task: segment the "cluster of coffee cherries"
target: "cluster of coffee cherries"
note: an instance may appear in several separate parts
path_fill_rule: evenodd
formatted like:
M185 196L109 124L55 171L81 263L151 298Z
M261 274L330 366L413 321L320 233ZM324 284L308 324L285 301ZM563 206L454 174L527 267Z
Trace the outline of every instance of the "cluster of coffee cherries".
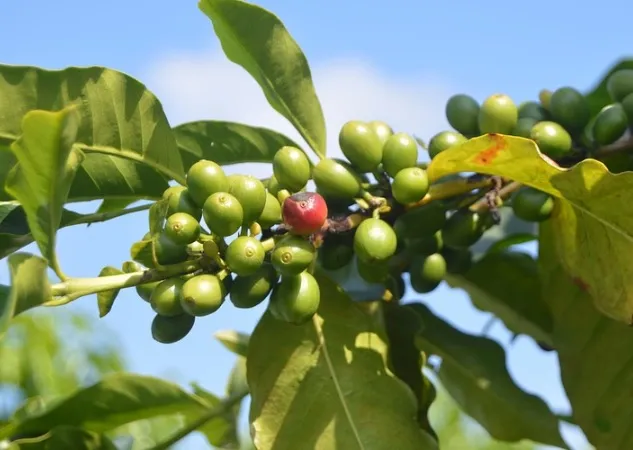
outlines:
M503 94L492 94L480 104L469 95L459 94L452 96L447 103L445 109L446 117L453 130L442 131L433 136L429 143L428 151L431 158L448 148L464 142L468 139L488 133L496 133L523 137L533 140L538 146L540 151L563 166L568 166L593 155L598 150L626 139L630 139L630 132L633 127L633 69L620 69L610 75L605 84L612 103L605 106L596 114L592 115L589 99L574 87L564 86L553 91L541 90L538 101L526 101L517 106L510 96ZM511 205L517 217L530 221L543 221L550 217L554 206L553 200L549 195L529 187L522 187L512 198ZM630 170L632 166L628 160L623 168Z
M321 158L314 164L301 149L286 145L276 151L272 164L272 176L264 181L243 173L227 175L218 163L201 159L189 168L185 185L169 187L150 213L151 232L132 246L132 261L123 267L127 271L142 269L176 270L173 276L136 286L139 296L149 302L156 313L152 326L154 339L168 344L182 339L192 328L196 318L214 313L228 300L237 308L252 308L268 299L268 310L277 319L297 325L309 321L319 308L320 290L313 271L323 269L326 273L352 266L366 283L381 285L391 297L402 298L407 286L419 293L429 293L439 286L448 273L463 273L472 265L471 247L499 220L491 209L472 209L472 203L490 193L490 184L477 185L451 198L428 199L430 187L425 163L419 162L423 143L405 132L395 132L386 122L352 120L341 126L338 142L344 158ZM542 152L557 161L616 142L626 134L633 120L633 70L621 70L611 76L607 87L614 101L591 118L587 98L573 88L564 87L552 92L542 91L539 102L529 101L517 106L508 95L494 94L481 103L462 93L449 98L445 114L453 129L434 135L426 148L431 159L449 148L488 132L526 137L535 141ZM519 218L537 223L551 216L554 202L548 194L524 186L507 201ZM314 192L306 191L311 180L316 188Z

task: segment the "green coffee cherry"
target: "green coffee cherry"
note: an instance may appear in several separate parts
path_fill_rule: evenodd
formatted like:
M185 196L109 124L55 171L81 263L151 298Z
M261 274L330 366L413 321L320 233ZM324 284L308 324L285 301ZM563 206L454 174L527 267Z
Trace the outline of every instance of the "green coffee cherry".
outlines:
M459 133L451 131L443 131L433 136L429 142L428 148L429 156L434 159L438 154L447 149L467 141L466 137Z
M154 251L157 261L161 265L167 265L174 264L185 261L188 257L186 245L174 243L166 234L162 233L153 241Z
M530 118L537 122L550 120L550 115L544 107L538 103L533 101L528 101L521 104L518 109L518 116L519 120L525 118Z
M250 175L228 175L229 187L228 192L238 200L243 209L243 225L249 225L256 221L261 214L265 206L266 200L266 191L262 182L258 179Z
M620 69L610 75L607 81L607 90L613 101L618 102L622 101L627 96L633 92L633 69Z
M314 277L307 272L303 272L296 276L282 277L281 281L273 290L269 306L269 310L276 319L297 325L303 324L312 318L317 311L320 303L320 291L318 283Z
M622 107L624 110L627 117L628 122L629 126L633 126L633 93L631 93L624 98L621 103Z
M478 119L480 107L479 103L473 98L464 94L458 94L452 96L448 101L445 108L446 117L450 125L458 132L466 136L475 136L480 134L479 130Z
M415 208L399 216L396 220L393 227L397 235L399 240L413 240L423 238L431 237L445 225L446 221L446 208L438 202L433 202L429 204Z
M546 121L537 123L532 129L530 136L538 146L540 151L547 155L555 158L563 156L571 151L572 147L572 139L570 135L562 126L555 122Z
M266 187L267 191L275 197L277 197L278 193L282 189L278 181L274 175L270 177L266 183Z
M186 213L174 213L167 218L164 231L166 237L176 244L181 245L187 245L197 240L200 235L200 226L198 221L192 216Z
M179 277L175 277L164 280L157 285L150 298L150 305L155 312L163 316L175 316L185 313L180 302L181 292L184 281Z
M539 122L535 119L530 117L522 117L524 118L519 118L516 125L512 131L511 135L527 138L531 138L531 134L532 128Z
M531 222L541 222L550 218L554 208L554 201L553 197L546 193L530 187L523 187L513 195L512 203L512 207L516 216L524 220Z
M277 242L271 254L271 262L273 266L281 275L288 276L297 275L307 269L314 259L315 251L314 245L305 238L300 236L291 235L287 235Z
M325 197L337 199L351 199L357 196L361 189L361 183L360 178L344 165L332 159L324 158L317 163L313 170L313 179L318 189Z
M396 133L389 137L385 142L383 148L382 160L383 168L388 175L395 177L401 170L415 166L418 158L418 148L415 139L406 133Z
M226 192L218 192L209 196L205 202L203 208L203 213L204 219L211 232L219 236L224 237L233 235L242 225L244 221L244 211L241 204L236 197Z
M357 228L354 237L354 249L357 257L367 262L383 262L388 260L395 253L397 245L397 239L396 234L389 224L379 219L371 218L363 221Z
M190 194L197 205L201 208L209 196L217 192L223 192L228 190L228 179L221 166L212 161L203 159L198 161L191 166L187 173L187 186Z
M343 242L342 239L337 239L333 236L328 236L318 251L318 262L323 269L333 271L340 269L348 265L352 261L354 253L351 242Z
M342 126L339 135L339 145L344 155L352 164L357 169L361 172L370 172L376 170L382 159L382 141L371 126L363 122L357 121L349 121Z
M608 145L617 141L627 130L629 120L625 111L621 104L616 103L606 106L598 113L593 124L592 134L595 142L599 145Z
M417 256L412 262L410 269L410 278L411 286L417 293L427 293L432 291L439 286L447 271L446 261L442 255L437 253L426 256Z
M458 210L448 218L442 230L442 239L445 246L457 248L468 248L477 242L482 236L486 228L486 224L483 216L478 213L467 210Z
M240 236L230 243L226 250L225 257L225 261L232 272L239 276L247 276L255 273L262 266L265 255L265 251L260 241L255 238L248 236Z
M247 277L237 276L233 282L230 291L229 299L234 306L241 309L251 308L260 304L270 294L278 279L278 274L271 265L265 264L253 274Z
M178 212L189 214L197 220L200 220L201 216L201 210L192 198L188 189L182 186L172 186L164 191L162 198L167 200L168 207L167 212L168 216Z
M518 118L518 108L510 97L504 94L494 94L487 98L481 106L478 117L479 128L481 133L491 133L510 134L516 125Z
M268 229L282 222L282 215L280 202L278 201L277 197L268 192L267 193L265 206L260 216L257 220L262 229Z
M429 236L405 240L405 247L410 253L417 254L424 254L426 255L439 252L443 247L443 239L441 231L438 231L431 236Z
M395 177L392 184L392 194L395 200L402 204L406 204L416 202L420 200L428 193L429 187L429 181L427 173L425 170L417 167L411 167L401 170Z
M187 314L182 314L175 316L165 316L158 314L154 318L151 325L151 333L154 340L163 344L171 344L179 341L186 337L192 329L195 323L195 317Z
M390 275L388 264L384 262L380 263L369 263L357 258L356 260L358 275L366 282L372 284L381 284L386 282Z
M307 183L310 178L311 169L309 160L303 151L297 148L289 146L285 146L276 152L273 161L273 172L276 179L281 187L288 190L292 193L300 191Z
M378 137L383 146L388 138L394 134L393 130L386 122L376 120L368 122L368 126L373 129L373 130Z
M577 90L571 87L563 87L556 90L552 95L550 101L549 110L554 121L559 123L563 127L571 133L577 133L583 129L590 119L590 113L589 106L584 96Z
M180 301L183 310L187 313L194 316L206 316L218 310L222 305L227 293L225 285L216 275L204 274L194 276L187 280L183 285L181 289Z

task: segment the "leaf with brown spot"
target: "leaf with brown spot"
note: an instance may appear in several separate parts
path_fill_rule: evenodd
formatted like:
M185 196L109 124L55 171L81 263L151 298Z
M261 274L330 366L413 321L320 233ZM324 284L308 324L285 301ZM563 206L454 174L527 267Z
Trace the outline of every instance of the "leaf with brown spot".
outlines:
M458 172L474 172L505 177L548 193L556 198L556 206L551 221L556 238L557 253L566 272L590 293L597 308L609 317L630 324L633 316L633 203L630 199L630 194L633 190L633 172L611 174L603 163L590 158L569 169L560 168L539 152L536 144L531 140L518 137L502 136L507 145L505 149L496 153L494 159L484 165L481 161L481 154L499 146L500 135L484 135L448 149L437 156L427 168L431 181Z
M598 449L625 450L633 448L633 433L631 427L633 410L633 328L608 318L596 310L589 296L566 274L557 257L554 242L557 238L550 224L541 225L539 248L539 264L543 298L550 308L553 321L552 342L557 351L560 364L561 379L572 408L574 422L580 426L591 443Z

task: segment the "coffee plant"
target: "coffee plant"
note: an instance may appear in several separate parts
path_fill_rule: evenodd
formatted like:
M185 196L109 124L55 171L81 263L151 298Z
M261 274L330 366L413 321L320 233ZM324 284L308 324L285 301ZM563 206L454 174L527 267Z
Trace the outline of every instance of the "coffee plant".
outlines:
M633 138L633 60L625 59L614 65L592 91L584 93L569 85L540 92L533 100L518 105L506 94L493 94L480 103L464 93L449 98L444 112L452 128L432 136L426 145L422 140L379 119L367 122L351 119L337 131L343 159L327 155L325 122L306 58L279 18L258 6L237 0L199 0L228 58L248 71L259 84L271 106L297 129L306 147L271 129L208 119L171 126L158 99L136 79L104 67L55 69L0 65L0 257L7 258L11 286L0 286L0 336L14 317L32 308L60 306L95 295L100 317L109 314L121 289L133 289L156 315L146 331L165 345L185 339L190 331L228 302L241 310L265 303L266 309L251 336L224 332L219 339L240 357L224 399L195 386L192 392L161 379L127 373L104 376L98 383L55 399L30 398L0 428L0 445L8 449L113 449L112 431L134 421L179 413L183 427L152 449L167 449L192 432L201 431L213 447L237 448L236 420L242 400L250 395L250 431L256 449L434 449L440 446L426 414L436 398L431 373L463 409L496 439L511 442L527 439L560 448L568 448L559 431L561 419L578 425L597 449L633 449L633 328ZM479 309L495 314L515 335L528 335L546 351L558 352L563 383L573 408L569 418L554 414L543 400L519 388L508 374L503 348L491 339L462 332L432 313L422 299L442 283L465 290ZM56 255L56 233L60 228L105 221L144 210L148 214L147 233L130 242L130 260L106 267L92 279L67 275ZM270 178L225 173L225 166L249 162L270 163ZM96 199L103 201L95 213L79 214L66 205ZM516 244L538 241L538 258L516 249ZM366 292L346 288L346 279L355 274L363 280ZM33 241L41 255L19 251Z

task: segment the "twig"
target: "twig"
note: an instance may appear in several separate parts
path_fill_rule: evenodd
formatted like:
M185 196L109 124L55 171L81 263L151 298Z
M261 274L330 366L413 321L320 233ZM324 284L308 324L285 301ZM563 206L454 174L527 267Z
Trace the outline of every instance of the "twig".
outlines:
M250 393L245 389L223 400L216 406L210 409L197 419L162 442L157 444L148 450L167 450L190 434L214 419L223 415L240 402Z

